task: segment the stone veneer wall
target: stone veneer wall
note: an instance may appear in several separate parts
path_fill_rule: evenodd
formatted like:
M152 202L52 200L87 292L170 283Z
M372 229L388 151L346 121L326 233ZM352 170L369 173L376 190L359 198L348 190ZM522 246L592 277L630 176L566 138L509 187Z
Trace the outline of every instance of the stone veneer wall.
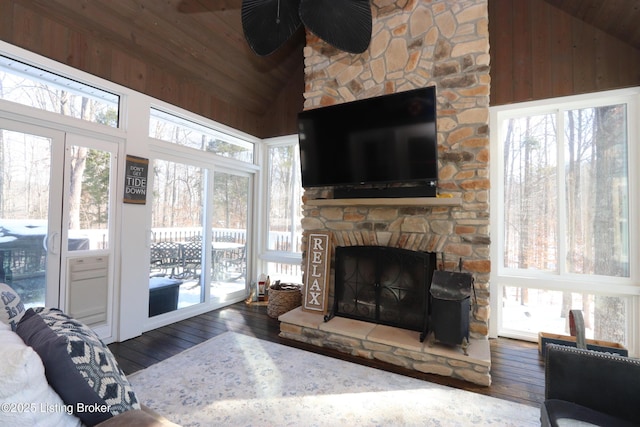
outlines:
M461 258L463 270L474 274L478 305L471 317L470 329L473 337L486 337L488 333L489 307L489 141L488 137L489 101L489 45L487 0L437 1L413 0L372 0L373 27L371 44L366 52L356 55L339 51L308 32L305 50L305 109L329 105L427 86L435 85L437 89L437 122L439 153L439 192L462 198L461 206L447 207L358 206L322 207L307 204L310 199L331 198L331 188L307 188L303 200L303 230L305 238L312 231L327 230L334 232L334 245L382 245L444 253L447 269L456 269Z

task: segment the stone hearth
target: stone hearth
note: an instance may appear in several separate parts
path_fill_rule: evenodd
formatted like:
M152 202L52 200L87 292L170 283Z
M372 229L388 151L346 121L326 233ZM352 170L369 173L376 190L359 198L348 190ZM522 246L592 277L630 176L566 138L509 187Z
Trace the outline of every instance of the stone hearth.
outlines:
M322 314L305 312L299 307L280 316L281 337L312 344L316 346L330 348L359 357L374 359L421 372L453 377L484 386L489 386L491 382L490 369L491 365L489 341L485 339L471 339L467 356L459 346L447 346L437 343L432 346L419 340L419 332L412 331L345 318L336 317L325 323Z

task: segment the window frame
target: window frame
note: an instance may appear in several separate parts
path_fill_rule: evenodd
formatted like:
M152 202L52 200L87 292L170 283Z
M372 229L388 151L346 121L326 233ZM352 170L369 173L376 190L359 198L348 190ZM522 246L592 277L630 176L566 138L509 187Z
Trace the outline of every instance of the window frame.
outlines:
M106 89L106 85L97 85L89 83L84 79L64 73L60 73L55 70L49 71L33 61L26 61L18 56L0 52L0 72L8 75L9 79L18 78L25 78L31 83L45 85L48 90L64 91L72 96L72 104L76 107L78 97L100 103L101 109L108 110L110 106L116 111L116 122L114 126L107 123L101 123L94 117L88 118L80 117L75 114L63 114L56 110L40 106L41 107L9 99L0 94L0 101L12 103L26 108L48 113L62 118L66 117L83 122L112 129L117 129L121 128L123 113L123 95L116 90ZM32 93L38 93L40 90L33 90Z
M150 105L149 115L152 108L161 111L165 114L174 116L178 119L208 129L214 132L229 135L254 147L253 164L238 159L222 156L211 151L205 151L148 136L149 161L152 166L157 160L175 162L200 168L205 172L205 187L202 229L206 230L211 228L213 201L210 192L213 187L214 174L218 172L249 178L249 200L247 230L247 240L255 241L260 231L253 219L259 204L255 199L257 178L260 174L263 166L257 163L261 158L257 155L263 142L258 138L230 128L208 119L196 116L190 118L188 113L184 112L177 107L157 101ZM214 310L229 304L227 301L214 301L211 297L211 281L207 278L201 283L203 296L199 303L176 310L167 315L162 315L149 318L147 330L166 324L165 319L187 318L199 313L203 308ZM251 282L255 276L254 267L254 251L255 244L250 244L246 253L247 261L247 268L246 289L248 293ZM150 194L147 201L147 218L151 221L152 195ZM149 173L148 188L154 188L153 174ZM209 269L209 265L205 263L204 268ZM247 297L243 294L242 299Z
M302 261L302 252L293 250L291 251L277 251L268 248L269 220L269 214L270 208L269 203L270 199L268 170L270 170L269 157L269 149L273 147L290 146L294 146L297 150L299 142L297 133L296 134L272 138L263 140L262 151L261 155L262 173L261 193L264 199L260 206L262 206L261 219L259 223L259 251L258 258L260 271L267 271L266 264L273 263L287 264L301 267ZM298 203L299 208L302 209L302 200L300 199ZM304 188L300 190L304 193Z
M250 154L251 160L242 160L232 156L226 156L216 151L204 149L198 149L188 145L180 143L174 140L158 138L152 134L151 124L150 123L149 136L152 140L162 141L192 150L213 154L219 157L231 159L249 165L256 164L256 145L259 140L256 138L249 138L238 131L215 122L211 123L206 123L202 120L181 114L173 108L164 108L152 105L149 111L150 122L154 120L177 126L182 129L200 133L224 142L232 146L245 147Z
M491 172L491 180L494 184L491 196L491 233L493 237L491 248L492 267L491 278L491 309L496 320L490 324L490 337L502 336L531 340L530 335L502 327L502 307L500 296L505 286L525 287L561 291L580 292L625 297L627 301L627 338L631 353L637 353L640 349L640 328L637 321L640 309L640 239L636 238L640 230L639 188L640 150L637 143L640 142L639 121L640 88L625 89L512 104L490 108L491 150L495 154L492 159ZM630 266L629 277L615 277L569 273L565 271L553 272L507 268L503 264L505 246L504 235L504 166L503 124L507 119L543 114L555 114L560 116L559 125L563 124L563 111L602 106L613 104L627 104L627 112L629 191L629 250ZM559 214L558 220L565 224L565 215ZM561 258L563 254L559 253L557 257Z

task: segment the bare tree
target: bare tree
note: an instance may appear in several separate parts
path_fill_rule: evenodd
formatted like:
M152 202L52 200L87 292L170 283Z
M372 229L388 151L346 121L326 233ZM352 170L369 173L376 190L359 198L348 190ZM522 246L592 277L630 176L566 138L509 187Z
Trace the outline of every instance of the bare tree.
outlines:
M595 178L595 216L593 224L593 238L598 240L595 246L594 273L599 275L612 276L624 276L628 273L622 265L619 256L621 245L616 240L617 235L615 228L620 218L615 212L619 207L615 204L614 195L617 181L620 177L627 174L625 162L619 161L621 157L625 159L626 143L624 132L626 119L622 120L624 109L620 106L609 106L596 109L596 114L594 123L595 147L595 160L593 164ZM617 342L623 342L625 329L624 324L625 314L624 299L615 297L596 296L595 303L596 308L595 323L596 338L606 339Z

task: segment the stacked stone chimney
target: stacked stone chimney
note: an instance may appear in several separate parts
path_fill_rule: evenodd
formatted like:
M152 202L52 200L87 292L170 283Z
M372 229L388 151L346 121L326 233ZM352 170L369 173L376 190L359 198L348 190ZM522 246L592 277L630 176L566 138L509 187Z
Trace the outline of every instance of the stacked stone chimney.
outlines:
M475 338L488 336L490 263L489 256L489 140L488 131L489 109L489 45L487 0L448 0L436 1L414 0L372 0L373 28L370 48L362 54L349 54L333 48L308 32L305 50L305 109L330 105L428 86L437 86L437 123L439 154L439 194L461 199L461 203L450 206L397 206L382 203L378 206L319 206L308 202L314 199L333 197L331 188L310 188L305 190L302 223L305 236L310 232L321 230L333 231L335 245L381 245L438 253L438 260L444 255L446 269L457 269L461 259L463 270L474 274L478 305L471 315L470 330Z

